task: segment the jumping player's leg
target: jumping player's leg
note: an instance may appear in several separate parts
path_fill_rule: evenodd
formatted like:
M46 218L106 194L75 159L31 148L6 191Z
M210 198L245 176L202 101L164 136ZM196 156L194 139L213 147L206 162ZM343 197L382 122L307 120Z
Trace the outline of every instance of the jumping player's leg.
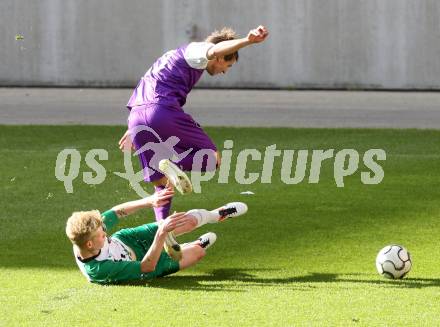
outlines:
M173 109L154 106L146 106L133 108L130 113L128 124L129 130L137 131L132 136L133 144L138 151L142 149L138 156L144 172L144 180L147 182L153 182L155 186L155 190L159 191L165 187L169 180L160 170L158 166L160 159L170 159L168 150L178 157L182 155L176 163L180 169L189 171L193 169L197 153L201 149L211 152L214 157L214 163L213 167L207 167L209 160L205 163L195 164L202 170L214 170L218 167L220 160L215 145L199 125L193 120L191 116L180 110ZM159 221L165 218L169 215L171 204L171 200L167 205L161 208L155 208L156 220ZM157 144L166 144L160 151L156 151L150 147L157 148ZM167 144L167 140L171 140L172 144Z
M159 207L155 207L153 208L157 222L169 216L171 206L171 202L172 198L171 198L168 203L163 206ZM168 179L164 176L159 179L154 181L153 180L154 188L156 193L161 191L165 189L167 184Z
M166 179L166 183L172 185L176 188L179 193L183 194L187 194L191 193L193 189L191 181L187 175L175 164L168 159L164 159L159 162L159 170L165 175ZM164 187L163 185L164 181L160 187Z
M158 191L162 190L170 184L174 186L182 194L192 193L192 188L191 181L183 171L199 171L203 172L216 170L220 165L221 161L219 152L209 149L208 150L204 149L203 151L204 155L202 157L198 150L193 150L185 155L185 157L180 160L173 162L167 159L161 160L159 163L159 169L164 175L160 179L153 181L156 190ZM182 153L186 151L181 151Z
M181 194L192 192L191 182L182 171L214 171L219 167L220 161L220 156L216 149L215 145L199 124L194 121L191 116L183 112L179 112L174 114L175 121L168 122L173 126L173 135L166 135L169 139L173 138L176 143L173 147L174 155L173 163L160 161L159 165L159 169L178 190ZM162 185L167 182L163 181Z
M154 184L155 192L161 191L166 187L168 180L160 171L158 167L158 163L162 155L166 157L167 151L166 146L157 148L166 141L168 135L173 126L167 126L167 121L166 117L174 114L166 109L162 109L151 106L140 106L132 109L128 119L128 126L133 144L138 153L137 153L143 172L145 182L151 182ZM155 207L154 209L156 220L159 221L167 217L170 211L172 198L164 207ZM162 119L162 123L158 122Z

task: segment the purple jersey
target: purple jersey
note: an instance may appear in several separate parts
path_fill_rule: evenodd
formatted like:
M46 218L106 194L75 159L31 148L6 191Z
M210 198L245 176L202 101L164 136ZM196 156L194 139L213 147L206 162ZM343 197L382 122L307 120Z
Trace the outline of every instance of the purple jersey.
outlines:
M203 73L204 69L199 69L191 67L185 58L185 51L188 44L177 49L166 52L163 56L158 59L140 80L127 104L129 110L134 107L143 105L152 104L162 105L168 107L180 109L185 103L188 94L200 78Z

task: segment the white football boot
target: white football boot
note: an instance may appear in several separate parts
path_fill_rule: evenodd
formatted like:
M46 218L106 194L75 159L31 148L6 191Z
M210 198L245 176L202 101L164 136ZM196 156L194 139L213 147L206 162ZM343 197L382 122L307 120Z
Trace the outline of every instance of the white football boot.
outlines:
M177 241L173 232L168 232L165 240L164 247L164 248L167 253L172 259L176 261L180 261L182 258L182 251L181 247Z
M246 204L242 202L231 202L220 208L217 211L220 217L218 221L223 221L229 218L232 218L237 217L244 214L248 211L248 208Z
M212 232L208 232L208 233L201 235L198 239L199 243L200 241L200 246L206 250L207 249L214 244L217 238L216 234Z
M159 162L159 169L168 179L171 184L182 194L188 194L192 192L192 185L190 180L186 174L176 165L167 159L164 159Z

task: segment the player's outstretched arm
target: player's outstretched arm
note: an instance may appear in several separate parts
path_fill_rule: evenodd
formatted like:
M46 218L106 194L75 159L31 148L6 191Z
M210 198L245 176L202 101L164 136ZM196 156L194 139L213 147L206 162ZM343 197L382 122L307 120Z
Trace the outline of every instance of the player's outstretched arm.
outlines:
M141 262L141 271L145 273L154 271L161 254L167 234L177 228L186 224L189 219L184 211L179 213L175 213L164 220L162 222L159 226L152 244L144 257Z
M172 188L167 188L150 196L142 199L127 202L114 206L111 210L115 211L115 212L119 218L129 215L143 208L158 207L162 206L168 203L173 196L174 196L174 192Z
M239 39L220 42L211 47L207 52L207 59L210 60L216 57L221 57L235 52L242 48L252 44L259 43L265 40L269 34L267 28L261 25L256 28L251 30L245 38L241 38Z

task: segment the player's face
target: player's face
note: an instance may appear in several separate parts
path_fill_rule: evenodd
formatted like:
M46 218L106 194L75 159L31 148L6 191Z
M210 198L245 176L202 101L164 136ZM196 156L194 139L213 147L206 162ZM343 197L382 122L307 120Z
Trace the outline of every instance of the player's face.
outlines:
M102 227L99 227L94 234L94 235L91 240L93 250L98 250L104 247L104 243L106 238L106 233L103 229Z
M216 75L221 73L225 74L229 69L236 62L235 58L229 61L225 61L223 57L219 58L214 58L210 66L209 64L206 70L211 75Z

